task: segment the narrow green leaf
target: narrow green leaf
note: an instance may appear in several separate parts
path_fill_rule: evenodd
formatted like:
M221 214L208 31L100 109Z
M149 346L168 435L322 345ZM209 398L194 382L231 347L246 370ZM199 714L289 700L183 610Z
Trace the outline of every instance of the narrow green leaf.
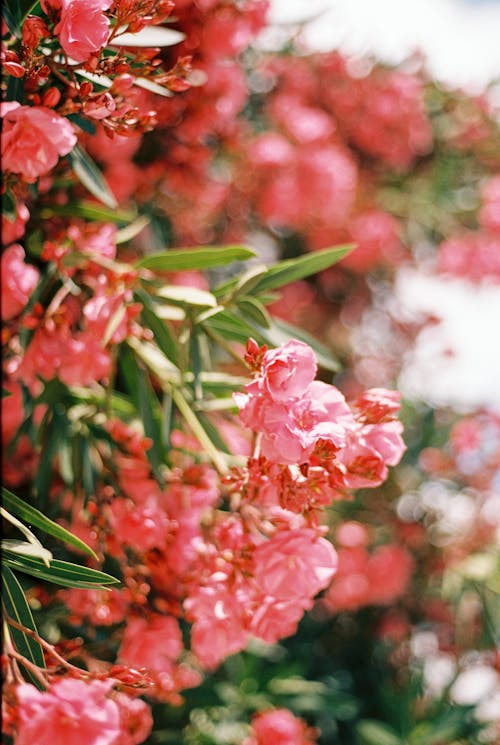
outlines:
M25 502L4 487L2 487L2 499L5 506L8 509L18 517L31 525L77 549L95 558L97 558L92 549L85 544L82 540L75 536L67 530L51 520L38 510Z
M262 333L263 329L259 332L254 326L248 323L242 318L230 310L225 310L210 318L203 322L202 326L213 330L224 339L228 341L234 341L245 344L249 337L254 337L259 344L267 343Z
M124 374L125 382L143 425L145 435L152 440L152 446L148 449L146 454L158 481L163 484L160 468L164 461L164 452L162 447L161 426L162 414L160 404L153 390L148 374L141 364L139 364L133 352L127 347L122 347L121 361L124 366Z
M242 246L228 245L227 246L187 248L175 249L147 256L139 260L136 264L139 268L150 269L154 271L176 271L196 269L200 270L229 264L235 261L244 261L254 256L254 252Z
M142 303L142 309L141 314L144 325L151 330L158 346L165 356L174 364L178 367L178 357L177 346L174 338L169 329L168 325L156 315L153 303L147 294L142 290L138 289L135 294L137 300Z
M25 88L25 82L24 78L16 78L12 76L9 76L7 86L7 92L6 99L9 101L16 101L22 104L24 98Z
M100 170L92 159L80 146L76 145L68 156L71 165L75 173L84 186L100 201L108 207L113 209L118 207L117 201L108 186Z
M292 259L282 261L269 268L265 276L262 277L254 288L253 294L264 292L278 288L304 278L315 274L337 263L354 248L354 244L349 244L317 251Z
M379 721L375 720L366 719L359 722L356 728L356 732L359 745L404 745L403 741L395 731L387 725Z
M2 600L7 616L31 631L37 632L33 617L21 585L9 567L2 564ZM41 668L46 667L42 648L38 642L20 630L11 626L10 633L17 651L31 662ZM28 679L41 690L41 682L24 668Z
M48 220L54 214L59 215L76 216L91 220L111 222L121 224L126 224L134 220L135 213L122 210L109 209L103 206L89 202L83 201L77 203L73 202L67 205L57 205L52 203L49 207L43 207L41 211L41 217Z
M245 297L240 297L235 301L239 310L245 317L249 317L260 326L267 328L270 328L272 322L270 316L261 302L257 299L250 296L243 296Z
M71 122L79 127L83 131L88 134L93 135L96 133L96 128L95 124L85 117L75 113L67 115L67 117Z
M213 308L217 306L217 301L212 293L194 287L175 285L169 285L161 288L157 291L157 296L167 300L175 304L179 304L182 306L187 306L206 307Z
M8 397L12 395L11 392L6 389L2 387L2 395L1 397L2 399Z
M291 259L281 261L268 268L266 272L254 286L252 294L254 295L278 288L317 273L337 263L354 248L354 244L348 244L314 252ZM238 279L228 281L214 290L214 294L218 298L232 291L237 285Z
M119 244L124 243L132 239L141 233L144 228L149 224L150 220L148 216L142 215L125 227L117 231L116 238L116 243Z
M3 539L1 543L2 551L10 551L16 554L27 556L33 556L41 559L46 566L50 567L50 562L53 558L52 553L40 544L29 541L25 541L14 539Z
M103 572L69 562L52 559L49 569L39 558L16 555L7 550L4 556L4 562L13 569L52 583L67 587L89 589L119 583L116 578Z

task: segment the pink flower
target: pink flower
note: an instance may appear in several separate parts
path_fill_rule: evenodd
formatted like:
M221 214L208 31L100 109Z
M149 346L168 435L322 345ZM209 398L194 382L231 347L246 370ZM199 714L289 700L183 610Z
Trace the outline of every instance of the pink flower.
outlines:
M317 369L316 357L312 349L305 343L296 340L292 340L276 349L266 352L263 359L262 373L262 384L264 392L268 394L273 401L282 402L301 396L315 377Z
M59 38L62 47L67 55L76 62L84 62L94 53L99 51L106 44L109 34L109 21L102 11L107 10L112 5L112 0L62 0L62 6L61 19L54 29Z
M306 723L301 719L296 718L288 709L277 709L271 711L259 714L255 717L252 723L253 732L255 736L246 741L244 745L313 745L314 732L308 729Z
M280 600L301 599L309 600L328 585L337 568L337 556L332 544L323 538L318 538L316 532L311 529L306 528L280 532L255 549L253 569L255 579L262 593Z
M25 308L31 294L37 285L39 278L39 271L34 267L25 263L25 251L19 244L13 244L3 252L1 260L1 279L2 313L3 320L9 320L15 317Z
M189 618L194 621L191 631L191 647L201 664L208 669L213 669L226 657L243 649L248 639L248 632L244 625L243 609L248 602L246 592L229 592L226 585L221 584L213 587L200 587L194 595L186 600L184 604Z
M172 668L172 663L176 661L183 649L181 634L177 620L171 616L152 615L148 618L134 617L129 620L126 626L118 656L120 661L135 667L145 667L154 672L169 672Z
M48 108L35 106L21 106L13 102L2 105L3 124L2 143L3 167L5 171L21 174L26 181L33 182L40 176L49 172L57 163L60 156L67 155L76 144L77 138L71 123Z
M93 681L86 683L80 680L67 678L56 682L44 693L28 683L17 686L17 694L19 705L19 724L16 745L81 745L114 745L121 732L121 720L119 706L107 696L113 685L113 681Z
M150 708L145 702L137 698L131 698L120 692L115 694L115 700L120 710L121 723L123 731L121 737L114 745L139 745L147 739L151 732L153 725L153 720Z

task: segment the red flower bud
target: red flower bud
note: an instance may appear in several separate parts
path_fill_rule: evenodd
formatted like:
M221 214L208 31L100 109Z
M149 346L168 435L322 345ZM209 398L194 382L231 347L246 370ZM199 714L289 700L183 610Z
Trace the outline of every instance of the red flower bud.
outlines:
M46 25L41 18L33 15L28 15L23 25L22 32L22 42L25 47L32 50L36 47L41 39L50 36L50 33Z

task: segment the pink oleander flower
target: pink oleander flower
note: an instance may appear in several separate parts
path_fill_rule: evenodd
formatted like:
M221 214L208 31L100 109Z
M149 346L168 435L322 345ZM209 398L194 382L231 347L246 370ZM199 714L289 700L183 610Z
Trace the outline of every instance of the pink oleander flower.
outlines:
M1 259L1 291L2 299L1 314L3 320L9 320L17 316L25 307L31 294L37 285L39 278L39 271L34 267L25 263L25 251L19 244L13 244L3 252Z
M229 592L225 584L221 584L211 587L199 587L194 594L185 601L184 605L189 618L193 620L191 632L191 647L201 664L208 669L213 669L226 657L242 650L248 641L248 632L245 627L243 610L248 603L248 598L244 588L239 592Z
M145 741L151 733L153 726L153 720L150 708L145 702L138 698L131 698L123 693L119 692L115 694L114 698L120 710L122 730L121 736L113 745L139 745Z
M127 623L118 655L120 662L136 667L145 667L150 671L161 673L171 671L173 663L177 660L183 649L183 644L181 634L177 620L171 616L152 615L148 618L133 617Z
M71 123L50 109L38 106L21 106L14 102L3 103L1 108L3 119L2 148L3 169L7 172L18 173L28 182L33 182L40 176L49 172L57 163L59 157L66 155L72 150L78 140Z
M84 62L94 53L99 52L106 43L109 36L109 20L102 12L108 10L112 4L112 0L62 0L61 13L61 20L55 27L54 31L58 36L62 47L67 55L76 62Z
M17 687L17 696L19 704L19 721L16 745L86 745L115 745L122 732L120 709L116 702L107 696L113 686L113 680L101 681L94 680L87 683L77 679L66 678L53 683L47 691L40 691L31 684L22 684Z
M303 394L316 375L317 367L316 357L312 349L305 343L295 340L291 340L280 347L266 352L264 356L261 374L263 391L275 402L284 402L292 398L297 398Z
M256 548L253 557L253 571L256 583L263 594L271 596L278 600L304 599L308 601L328 585L337 568L337 556L332 544L324 538L318 537L316 531L306 528L280 532Z
M287 709L277 709L259 714L252 721L253 736L246 740L243 745L314 745L315 741L315 735L314 731L308 728L304 720L297 718Z

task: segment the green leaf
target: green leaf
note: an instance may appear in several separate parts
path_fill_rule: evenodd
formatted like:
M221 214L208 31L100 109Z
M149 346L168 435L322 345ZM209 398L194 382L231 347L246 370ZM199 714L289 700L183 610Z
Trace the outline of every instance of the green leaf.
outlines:
M143 426L145 435L152 440L152 446L147 450L146 454L159 483L163 483L160 467L164 461L164 453L161 436L161 426L162 414L160 404L153 390L148 374L142 365L138 363L135 355L128 347L124 346L121 351L120 361L129 393L134 402Z
M17 204L15 198L12 193L10 189L6 189L5 193L3 196L2 213L11 221L15 221L16 217Z
M37 632L33 617L21 585L8 566L2 564L2 600L7 615L15 621L32 631ZM41 668L45 667L43 651L40 644L22 631L11 626L10 633L17 651L31 662ZM26 675L33 684L43 690L40 681L25 669Z
M119 583L116 578L103 572L69 562L58 560L52 560L49 568L38 558L16 555L7 550L4 556L4 562L13 569L52 583L67 587L87 589L95 589L107 585Z
M108 209L98 204L84 201L80 201L66 205L60 205L52 204L41 209L41 217L44 219L49 219L54 215L76 216L91 220L112 222L125 224L131 222L135 217L135 213L121 210Z
M211 329L224 339L228 341L236 341L245 345L249 337L254 337L259 344L268 343L263 334L264 329L258 330L252 325L242 318L230 310L225 310L211 317L202 323L202 326L207 329Z
M235 261L244 261L255 256L254 252L242 246L228 245L227 246L187 248L175 249L160 253L147 256L141 259L136 263L136 267L159 271L201 270L229 264Z
M68 156L71 165L75 173L83 185L100 201L108 207L112 209L117 208L118 204L114 196L110 190L100 170L90 156L77 144Z
M243 315L250 318L260 326L267 328L270 328L272 322L270 317L264 306L258 299L248 296L237 298L236 303L238 308Z
M33 556L41 559L46 566L50 566L50 562L53 558L52 554L49 550L44 548L41 544L29 541L25 541L14 539L3 539L1 543L2 552L7 550L19 555L28 556Z
M248 295L267 272L268 271L268 267L264 265L258 265L252 267L238 278L231 294L231 299L235 299L243 295Z
M96 133L96 128L95 124L85 117L75 113L76 114L68 114L67 117L71 122L79 127L83 131L88 134L93 135Z
M92 549L85 544L82 540L75 536L67 530L51 520L38 510L28 504L4 487L2 487L2 499L5 507L18 517L31 525L77 549L95 558L97 558Z
M168 325L156 315L154 305L148 295L143 291L139 289L135 292L136 299L143 304L141 314L144 325L151 330L158 346L165 356L174 363L178 367L178 355L177 346L174 338L169 329Z
M403 741L395 731L387 725L377 720L366 719L360 721L357 725L356 732L359 745L404 745Z
M117 36L112 40L110 46L145 47L166 47L178 44L185 38L185 34L176 30L158 26L148 26L135 33L124 33Z
M12 393L6 389L2 387L2 394L1 399L6 398L12 395Z
M119 244L124 243L132 239L141 233L144 228L150 223L150 217L141 214L138 218L125 227L117 231L116 238L116 243Z
M270 267L254 286L253 295L278 288L317 273L337 263L354 248L354 244L348 244L313 252L293 259L281 261ZM231 280L213 291L217 298L231 291L237 284L237 280Z
M157 296L176 304L183 306L194 306L206 308L213 308L217 307L217 302L213 294L204 290L188 286L173 285L169 285L158 289Z

